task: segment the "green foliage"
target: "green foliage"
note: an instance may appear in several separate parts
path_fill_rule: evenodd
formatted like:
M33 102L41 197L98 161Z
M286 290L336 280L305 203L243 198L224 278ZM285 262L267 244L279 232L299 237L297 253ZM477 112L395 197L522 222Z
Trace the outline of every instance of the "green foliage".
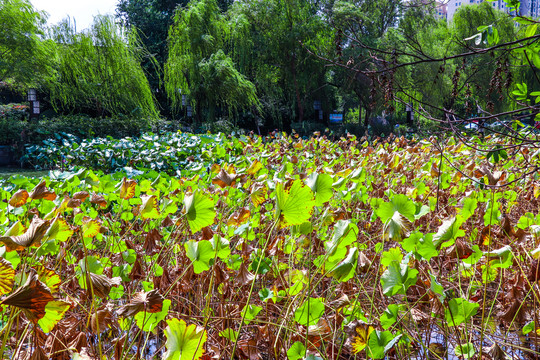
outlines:
M418 270L410 268L408 264L409 260L409 256L407 256L401 261L392 261L381 277L381 283L384 295L393 296L397 294L405 294L408 288L416 283L418 274Z
M50 32L51 39L57 44L57 77L50 80L45 86L49 94L51 103L55 109L70 112L87 109L100 115L109 114L117 115L122 114L133 116L157 117L157 112L148 81L140 64L143 53L140 41L136 36L135 32L127 32L116 24L112 17L96 16L89 31L77 33L69 22L65 21L52 28Z
M326 85L331 77L324 62L309 54L308 50L324 55L329 54L334 46L333 41L334 31L323 17L319 16L322 4L298 0L287 1L265 0L264 5L248 0L234 1L228 13L229 25L232 47L231 56L238 65L240 70L256 86L261 106L261 115L275 126L289 130L292 121L301 122L318 117L312 108L313 100L320 100L326 113L335 107L333 98L334 90Z
M45 34L44 27L47 17L45 13L37 11L28 0L0 0L0 81L14 82L19 87L33 86L38 87L55 77L55 43L49 40L42 40Z
M317 298L309 298L304 302L295 310L294 315L295 321L301 325L308 326L317 324L324 312L325 307L323 302Z
M226 39L230 30L224 16L220 12L215 0L200 0L190 2L187 8L178 10L175 16L173 24L169 32L169 54L165 69L165 86L169 97L172 101L174 106L178 107L182 102L182 95L189 97L190 102L195 108L195 114L199 122L203 118L201 113L205 108L208 112L206 119L215 120L217 107L225 107L230 114L235 114L238 110L248 108L258 103L255 86L242 74L236 69L232 60L225 52Z
M44 169L73 169L79 167L90 167L108 172L112 172L125 168L136 168L135 173L144 169L162 171L174 174L205 168L218 159L228 160L233 159L242 150L242 143L237 140L226 142L224 135L202 135L198 136L177 132L160 135L152 133L146 133L138 138L127 137L120 139L115 139L111 137L82 140L72 135L63 133L55 134L56 139L44 140L42 145L33 145L26 148L23 160L37 168Z
M167 351L162 358L166 360L197 360L201 358L204 352L204 346L207 339L207 332L195 325L187 325L184 321L174 318L167 321L167 328L164 330L167 338L166 347Z
M448 306L445 310L445 318L448 323L453 326L457 326L469 320L473 316L475 315L480 305L477 303L470 302L462 298L455 298L448 301Z

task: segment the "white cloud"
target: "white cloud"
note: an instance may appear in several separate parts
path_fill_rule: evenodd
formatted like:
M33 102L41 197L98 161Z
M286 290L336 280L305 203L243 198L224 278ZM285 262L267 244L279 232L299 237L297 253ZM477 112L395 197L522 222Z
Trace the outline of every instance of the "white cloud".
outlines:
M88 28L93 20L93 16L100 14L105 15L109 14L114 15L118 0L30 0L36 9L46 11L49 15L48 24L56 24L68 16L75 19L76 25L78 31Z

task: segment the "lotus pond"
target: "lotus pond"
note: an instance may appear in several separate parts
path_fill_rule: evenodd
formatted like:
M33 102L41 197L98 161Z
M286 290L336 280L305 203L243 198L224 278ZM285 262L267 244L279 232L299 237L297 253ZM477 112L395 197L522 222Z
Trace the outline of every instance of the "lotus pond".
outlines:
M450 138L436 146L434 139L411 141L402 138L370 143L351 137L333 142L321 137L305 140L283 136L266 143L260 138L187 137L193 143L189 154L163 150L163 165L153 163L160 152L123 163L143 147L130 148L131 155L108 154L113 173L74 168L79 165L72 143L56 144L72 172L54 171L43 177L15 176L2 181L0 208L0 324L1 358L44 357L55 359L84 358L137 359L141 358L186 359L358 359L535 358L538 354L540 254L539 176L536 172L520 180L517 169L536 160L540 154L533 146L504 151L496 137L476 141L493 146L494 151L485 155ZM86 160L101 164L100 156L88 154ZM168 146L182 147L176 138ZM180 160L197 165L179 166ZM117 151L128 151L119 144Z

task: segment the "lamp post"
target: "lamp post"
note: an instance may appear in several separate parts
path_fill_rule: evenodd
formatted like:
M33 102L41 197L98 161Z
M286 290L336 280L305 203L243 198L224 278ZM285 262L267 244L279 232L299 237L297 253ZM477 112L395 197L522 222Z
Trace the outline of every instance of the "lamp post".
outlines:
M30 119L35 119L39 118L40 110L40 102L38 101L36 89L32 88L31 88L29 89L28 90L27 99L29 103L30 109Z
M313 106L314 110L318 111L319 121L323 120L323 114L322 105L320 100L315 100L313 104Z

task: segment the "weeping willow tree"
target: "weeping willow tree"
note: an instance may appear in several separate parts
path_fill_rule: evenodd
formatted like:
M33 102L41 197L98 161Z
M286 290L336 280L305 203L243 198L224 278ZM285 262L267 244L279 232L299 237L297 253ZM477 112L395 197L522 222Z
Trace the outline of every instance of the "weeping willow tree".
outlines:
M55 76L54 66L55 60L55 42L42 40L44 33L44 26L47 18L45 13L36 11L28 0L0 0L0 81L12 83L23 90L28 86L38 87L45 81Z
M58 110L73 112L87 111L102 115L123 115L157 117L158 113L148 81L141 66L141 62L144 55L140 41L134 32L126 32L115 24L112 17L102 16L96 16L90 30L77 33L67 19L59 25L51 29L50 36L57 44L57 79L48 83L51 104Z
M165 69L165 85L169 98L177 109L181 103L182 95L187 95L195 110L195 118L198 123L204 118L213 122L216 116L216 110L225 109L231 117L240 110L259 105L255 86L241 73L237 69L227 52L228 39L231 31L215 0L199 0L190 2L187 8L179 9L175 15L174 22L169 31L169 54Z

